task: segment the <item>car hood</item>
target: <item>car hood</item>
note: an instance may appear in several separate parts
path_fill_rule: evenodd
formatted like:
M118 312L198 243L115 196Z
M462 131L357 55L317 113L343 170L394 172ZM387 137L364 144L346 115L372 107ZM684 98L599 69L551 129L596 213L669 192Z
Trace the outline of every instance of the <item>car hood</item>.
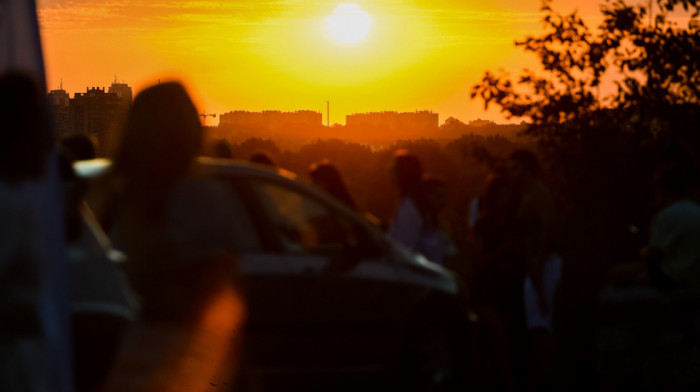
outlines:
M458 294L459 290L459 284L452 272L441 266L429 260L419 253L416 253L399 244L389 240L391 245L392 261L398 269L400 279L408 283L427 287L452 294Z

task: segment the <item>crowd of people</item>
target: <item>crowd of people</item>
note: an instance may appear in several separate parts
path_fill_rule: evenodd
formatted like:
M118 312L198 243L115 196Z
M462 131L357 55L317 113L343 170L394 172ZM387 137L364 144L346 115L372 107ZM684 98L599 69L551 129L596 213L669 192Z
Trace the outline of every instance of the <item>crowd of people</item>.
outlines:
M74 382L76 391L177 390L185 384L193 392L215 373L219 379L235 381L237 370L236 349L245 306L238 291L234 239L230 238L237 215L228 202L231 190L201 174L194 159L201 151L203 136L199 116L184 87L177 83L163 83L147 88L136 96L123 128L121 146L108 170L89 186L73 172L73 161L94 158L94 149L87 139L76 136L60 140L60 173L64 184L66 257L69 267ZM557 205L551 191L539 178L540 164L533 152L522 149L494 163L483 194L471 201L469 217L470 237L455 240L441 218L450 184L424 171L420 159L408 150L396 150L387 176L397 189L396 212L390 222L382 223L362 211L346 188L341 174L329 159L311 165L308 175L313 184L353 210L368 216L396 242L443 267L460 271L469 295L469 304L483 324L485 374L490 376L492 390L557 390L557 292L565 262L560 256ZM0 227L0 336L0 389L11 391L49 391L46 348L42 336L39 304L41 263L33 212L17 191L20 183L40 176L49 156L52 140L42 102L43 96L28 76L8 73L0 78L1 111L6 127L0 153L0 208L4 219ZM697 195L700 177L691 160L677 157L660 167L656 179L660 210L652 222L649 245L640 259L610 272L610 285L623 288L643 285L660 290L700 289L700 208ZM475 250L473 259L465 260L457 244L467 241ZM186 365L195 357L209 369L204 376ZM255 164L275 166L273 161L262 153L249 157ZM217 149L219 156L231 156L224 144Z

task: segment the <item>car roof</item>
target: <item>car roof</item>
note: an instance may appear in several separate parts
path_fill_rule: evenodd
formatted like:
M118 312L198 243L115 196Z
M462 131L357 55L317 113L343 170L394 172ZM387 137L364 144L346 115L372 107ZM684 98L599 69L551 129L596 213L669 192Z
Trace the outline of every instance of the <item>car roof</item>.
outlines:
M363 224L376 229L373 225L355 211L330 195L310 185L299 180L297 175L287 170L281 168L244 161L220 158L198 157L197 162L204 175L220 176L247 177L257 179L265 179L279 183L285 183L290 187L334 205L336 210L344 210L346 214L352 215ZM107 173L112 164L111 160L104 158L76 161L73 166L77 176L86 179L93 179Z
M393 244L386 234L360 215L353 209L326 193L308 184L298 180L297 176L293 173L283 169L249 162L226 159L199 157L197 161L205 175L221 176L230 175L234 177L249 177L255 179L268 179L275 182L283 183L302 192L323 200L328 204L333 205L336 211L344 211L344 215L351 218L354 222L365 227L375 239L387 244ZM96 178L107 172L111 165L111 161L107 159L94 159L92 160L78 161L74 163L73 167L79 177L87 179ZM431 263L425 259L421 264L423 269L440 270L438 266L425 263ZM450 291L456 290L456 284ZM411 256L406 256L408 260Z
M75 172L78 177L88 179L95 178L105 173L109 168L112 162L108 159L102 158L96 158L98 159L84 160L78 160L73 163L73 168Z
M197 161L205 171L217 174L243 175L248 175L258 177L282 177L293 181L298 180L298 176L292 172L278 167L260 164L247 161L205 157L198 157Z
M247 175L269 177L276 177L280 176L292 180L297 180L297 176L293 173L284 169L272 166L263 165L246 161L217 158L202 157L198 157L197 161L205 171L215 173L224 173L235 175ZM78 177L88 179L97 177L107 172L111 166L112 163L110 159L102 158L87 160L80 160L73 163L73 167Z

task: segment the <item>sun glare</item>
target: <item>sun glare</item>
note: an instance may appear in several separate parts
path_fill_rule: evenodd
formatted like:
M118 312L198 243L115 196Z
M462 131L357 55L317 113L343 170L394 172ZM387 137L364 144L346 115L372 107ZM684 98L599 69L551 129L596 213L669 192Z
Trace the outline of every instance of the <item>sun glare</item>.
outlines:
M368 35L371 23L369 15L358 5L349 3L345 3L338 6L327 20L327 29L330 35L337 41L344 43L355 43L360 41Z

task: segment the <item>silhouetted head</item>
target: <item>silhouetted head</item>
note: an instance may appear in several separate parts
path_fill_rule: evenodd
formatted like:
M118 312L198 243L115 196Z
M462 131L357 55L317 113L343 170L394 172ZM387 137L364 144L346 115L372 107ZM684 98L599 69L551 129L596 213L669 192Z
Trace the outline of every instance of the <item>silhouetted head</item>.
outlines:
M48 124L44 94L34 80L26 74L17 72L10 72L0 76L0 106L1 132L2 142L0 142L0 180L13 184L41 176L45 167L47 158L53 142Z
M96 151L95 146L91 139L87 135L75 133L61 138L59 143L64 153L67 154L69 159L74 161L77 160L88 160L96 158Z
M202 144L203 132L197 111L189 96L181 84L172 82L151 86L137 95L129 112L123 134L120 149L115 159L115 169L132 180L155 185L169 182L185 173L190 167Z
M427 227L435 227L437 223L436 214L436 210L429 200L424 188L423 177L423 170L420 160L414 155L408 151L403 149L398 149L394 154L394 159L391 171L392 180L399 189L403 198L410 198L418 209Z
M398 149L394 155L394 159L391 171L392 180L399 189L403 196L408 196L413 194L422 190L422 183L423 171L421 163L417 157L405 149Z
M322 162L312 164L309 169L310 177L313 183L349 206L354 209L356 206L354 202L350 196L339 172L331 162L327 160L320 161Z
M533 153L528 150L520 149L515 151L509 156L508 167L508 172L509 180L516 186L523 186L534 180L537 176L539 172L539 165L537 157Z
M250 158L250 162L256 163L264 165L272 166L274 167L275 165L273 161L267 154L261 152L253 154Z
M219 139L215 141L213 155L216 158L222 158L229 159L233 158L233 155L230 144L226 139Z

